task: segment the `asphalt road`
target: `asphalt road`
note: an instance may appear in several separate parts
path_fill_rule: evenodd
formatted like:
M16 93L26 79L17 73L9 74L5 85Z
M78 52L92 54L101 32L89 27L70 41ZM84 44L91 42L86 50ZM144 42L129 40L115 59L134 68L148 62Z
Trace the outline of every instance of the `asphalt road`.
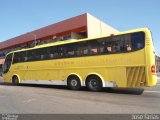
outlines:
M75 91L69 90L64 86L57 86L37 85L29 85L13 86L9 84L0 83L0 113L30 114L30 113L39 114L43 113L44 114L100 114L124 114L131 113L129 114L143 113L156 114L160 113L160 79L156 87L144 88L144 92L142 95L138 95L138 92L140 89L112 90L105 89L101 92L90 92L84 88L79 91Z

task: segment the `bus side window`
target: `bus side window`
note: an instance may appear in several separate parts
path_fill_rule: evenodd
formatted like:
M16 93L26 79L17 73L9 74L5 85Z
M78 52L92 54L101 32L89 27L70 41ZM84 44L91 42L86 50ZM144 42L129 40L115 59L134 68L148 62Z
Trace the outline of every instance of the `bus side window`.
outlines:
M100 53L105 53L105 47L100 47L99 50Z
M132 49L130 44L127 44L127 51L131 51Z
M145 43L144 41L145 37L145 33L143 32L138 32L140 33L135 33L131 34L132 48L134 50L138 50L144 47Z
M19 53L14 53L14 56L13 63L18 63L19 61L20 56Z
M53 54L54 58L57 58L58 56L58 52L56 52Z
M128 43L130 42L126 43L122 43L124 44L120 46L120 51L123 52L128 52L132 50L131 44Z
M74 43L66 45L65 49L66 47L66 55L64 56L68 57L72 57L75 56L75 51L76 53L75 49L75 45L77 44Z
M140 43L137 43L137 47L136 45L137 49L143 48L141 47L144 46Z
M107 38L105 39L106 41L106 50L105 48L106 52L107 53L111 53L112 51L112 44L114 44L110 41L111 40Z
M82 51L83 55L89 55L89 46L88 41L83 42L81 43Z
M112 47L110 46L108 46L107 49L108 52L112 52Z
M60 47L59 45L57 49L59 50L57 51L58 55L57 58L61 58L65 57L66 47L65 45L60 45Z
M119 40L116 44L115 42L115 46L116 52L120 52L120 45Z
M98 53L98 49L96 48L92 48L91 50L91 54L97 54Z
M103 38L98 40L97 41L99 45L98 46L98 53L101 54L107 52L105 49L105 39Z
M58 47L54 46L54 53L53 51L54 58L58 58Z
M37 49L33 52L35 52L34 60L41 60L41 49Z
M89 41L90 45L90 49L91 55L93 55L100 54L106 52L104 51L105 41L103 39L99 39L97 40L98 39Z
M46 52L47 51L48 51L47 54L47 59L54 59L58 57L57 48L58 47L55 46L47 48Z
M106 41L106 53L108 53L112 52L112 46L111 42Z
M49 58L51 59L55 57L54 56L53 54L49 54Z
M79 43L75 43L75 56L82 56L83 54L83 46L81 42Z
M126 50L126 48L123 44L120 48L120 49L121 52L125 52Z
M27 55L26 53L28 52L24 51L22 52L20 53L22 53L21 56L21 62L25 62L26 61L25 57L26 59Z
M35 58L36 54L35 55L36 51L34 50L30 50L28 51L27 52L27 59L28 57L27 61L35 61L36 57Z
M89 51L87 48L83 50L83 54L86 55L90 52Z
M24 61L27 61L27 57L25 55Z
M26 55L26 51L21 51L23 52L15 52L14 55L13 63L23 62L27 61L25 59Z
M68 51L67 54L69 56L74 56L75 51L74 53L74 51Z

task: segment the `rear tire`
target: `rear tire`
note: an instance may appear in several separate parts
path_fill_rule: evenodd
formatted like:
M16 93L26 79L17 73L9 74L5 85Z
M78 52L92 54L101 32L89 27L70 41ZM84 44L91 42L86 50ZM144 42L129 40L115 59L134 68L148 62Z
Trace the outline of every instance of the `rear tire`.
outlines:
M70 76L72 77L69 77L67 81L67 86L70 88L68 89L75 90L79 90L81 87L80 79L79 78L75 76Z
M101 91L102 89L102 83L101 79L97 76L91 76L87 78L86 85L89 90L94 91Z
M19 84L19 78L17 76L13 76L12 79L12 84L16 86L20 85Z

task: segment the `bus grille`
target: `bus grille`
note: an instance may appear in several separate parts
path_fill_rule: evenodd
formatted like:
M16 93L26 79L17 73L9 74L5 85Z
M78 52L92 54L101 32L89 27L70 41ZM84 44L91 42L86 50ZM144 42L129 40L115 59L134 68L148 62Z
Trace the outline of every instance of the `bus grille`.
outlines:
M145 71L145 67L140 67L142 66L138 67L127 67L126 71L127 77L127 86L130 87L136 87L145 86L146 84L146 78Z

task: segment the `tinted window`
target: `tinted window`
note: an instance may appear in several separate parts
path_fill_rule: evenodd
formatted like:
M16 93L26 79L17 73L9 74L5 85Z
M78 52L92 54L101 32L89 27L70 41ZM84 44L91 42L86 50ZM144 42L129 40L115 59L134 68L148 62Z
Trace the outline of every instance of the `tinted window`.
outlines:
M58 47L56 46L52 46L54 47L49 47L48 49L49 53L48 56L49 54L49 59L54 59L59 57L58 51Z
M24 52L18 52L14 53L14 56L13 63L23 62L27 61L27 56L26 51L22 51Z
M81 43L82 56L86 56L90 54L89 50L90 52L90 49L89 42L87 41L85 41Z
M57 50L58 54L57 58L61 58L65 57L66 50L66 46L68 45L59 45L58 47L57 45Z
M31 59L34 60L41 60L48 59L49 56L48 55L49 51L48 53L48 48L39 48L41 49L36 49L35 52L35 56L31 56L36 58Z
M78 56L82 56L83 54L83 47L85 46L82 46L86 43L80 42L78 43L74 43L75 47L75 50L76 54L74 55Z
M142 32L138 32L136 33L135 33L120 35L108 37L101 38L99 39L95 39L87 41L77 42L78 43L73 43L62 45L49 47L37 49L25 51L23 52L15 53L14 58L14 63L20 62L31 61L45 60L54 59L66 58L75 57L86 56L99 55L108 54L119 53L123 53L135 51L143 48L145 43L145 34Z
M105 38L106 42L106 53L115 53L124 52L131 51L131 35L129 34L127 35L122 35L109 37Z
M107 49L106 53L118 53L129 52L138 50L143 48L144 46L144 42L145 36L143 32L137 32L139 33L135 33L122 35L115 36L104 38L106 42L106 51Z
M9 70L12 62L12 58L13 54L9 54L9 56L8 54L5 60L5 62L3 66L3 73L7 73Z
M145 34L142 32L138 32L140 33L135 33L131 35L132 44L133 50L138 50L144 47L145 43L144 38L145 40Z
M105 45L105 40L103 39L99 39L97 40L89 41L90 48L89 46L90 49L90 53L91 55L95 55L99 54L104 53L106 52L105 47L106 43Z
M67 46L65 47L66 51L64 51L66 57L72 57L76 56L77 53L75 48L76 46L75 42L74 44L73 42L72 44L65 45Z
M27 51L27 61L35 61L37 59L36 50L31 50Z

